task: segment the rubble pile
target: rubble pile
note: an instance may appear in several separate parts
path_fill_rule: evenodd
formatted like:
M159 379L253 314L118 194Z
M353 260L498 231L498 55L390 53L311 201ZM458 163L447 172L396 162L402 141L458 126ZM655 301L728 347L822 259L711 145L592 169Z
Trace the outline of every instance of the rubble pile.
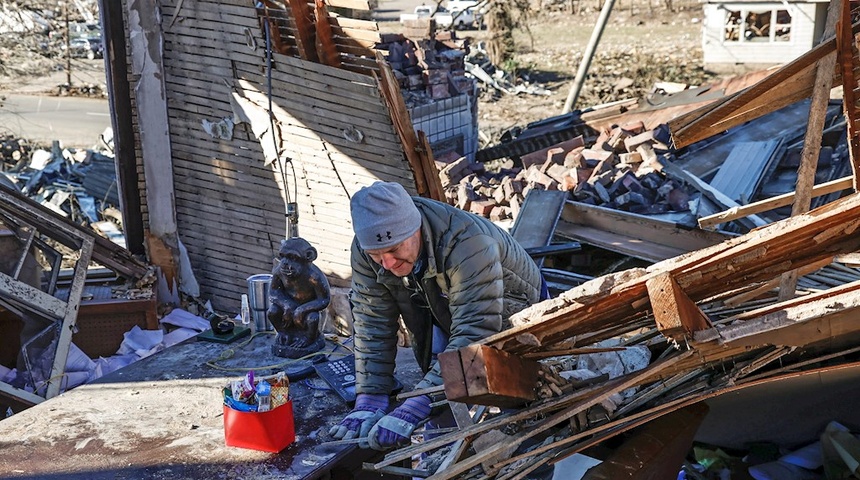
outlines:
M527 193L532 189L569 191L572 199L582 203L642 214L656 214L688 211L691 195L682 184L664 175L657 157L668 152L664 130L646 130L642 121L615 127L602 133L590 146L586 147L584 138L580 136L520 157L521 167L502 168L498 173L489 174L480 163L470 162L464 157L450 163L438 162L442 184L446 191L446 199L450 204L496 221L504 220L516 217Z
M408 20L406 31L402 34L385 34L377 48L388 52L387 59L399 83L406 105L411 108L462 94L471 93L474 89L474 80L466 76L465 59L468 48L468 41L456 38L455 32L450 31L436 32L434 24L430 19Z
M0 158L2 162L0 180L5 186L13 187L37 202L81 225L90 226L114 242L124 246L124 239L121 233L121 217L118 213L119 201L114 159L109 135L102 135L105 140L103 148L83 149L61 148L59 142L54 142L51 147L44 148L34 145L23 139L8 136L0 141Z

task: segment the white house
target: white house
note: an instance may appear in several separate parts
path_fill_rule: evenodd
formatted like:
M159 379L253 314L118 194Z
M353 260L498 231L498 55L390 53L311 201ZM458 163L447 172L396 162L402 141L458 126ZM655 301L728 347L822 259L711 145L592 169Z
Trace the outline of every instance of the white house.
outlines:
M743 64L770 65L787 63L808 51L818 43L823 32L828 4L828 0L795 2L789 1L750 1L736 0L724 1L706 0L704 8L703 43L704 64L709 67L714 67Z

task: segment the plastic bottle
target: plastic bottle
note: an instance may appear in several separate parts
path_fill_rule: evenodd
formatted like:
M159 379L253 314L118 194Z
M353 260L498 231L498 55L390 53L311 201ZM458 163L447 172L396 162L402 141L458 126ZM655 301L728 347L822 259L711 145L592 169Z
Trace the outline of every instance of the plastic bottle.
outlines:
M248 298L248 294L241 294L241 311L240 313L242 326L249 328L251 328L253 334L255 329L255 325L251 322L250 315L250 311Z
M269 383L265 380L260 380L256 386L257 406L257 412L265 412L271 410L271 387Z

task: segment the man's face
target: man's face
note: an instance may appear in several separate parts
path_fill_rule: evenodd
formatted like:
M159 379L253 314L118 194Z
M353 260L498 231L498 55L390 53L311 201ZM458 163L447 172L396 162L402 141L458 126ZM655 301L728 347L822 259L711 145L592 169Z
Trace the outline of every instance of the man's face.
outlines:
M373 261L379 264L384 268L399 277L405 277L411 273L414 265L417 260L420 253L421 239L421 231L420 227L415 233L401 243L385 249L374 249L365 251Z

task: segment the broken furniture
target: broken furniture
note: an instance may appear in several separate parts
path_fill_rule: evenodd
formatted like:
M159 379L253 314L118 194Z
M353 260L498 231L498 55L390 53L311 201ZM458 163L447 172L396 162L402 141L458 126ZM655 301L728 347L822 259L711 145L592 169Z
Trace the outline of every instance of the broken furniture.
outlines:
M123 275L134 279L143 277L147 271L146 267L118 246L88 230L58 215L17 192L0 185L0 222L17 233L23 243L21 264L29 253L31 245L54 242L71 251L72 258L76 258L73 277L66 298L62 299L18 280L19 267L12 276L0 272L0 305L19 316L25 313L49 321L49 326L44 332L51 339L52 367L43 384L35 386L40 394L31 393L19 388L0 382L0 393L31 405L56 396L59 392L73 333L75 329L88 269L91 259ZM48 290L53 290L59 270L55 261Z

